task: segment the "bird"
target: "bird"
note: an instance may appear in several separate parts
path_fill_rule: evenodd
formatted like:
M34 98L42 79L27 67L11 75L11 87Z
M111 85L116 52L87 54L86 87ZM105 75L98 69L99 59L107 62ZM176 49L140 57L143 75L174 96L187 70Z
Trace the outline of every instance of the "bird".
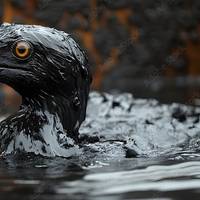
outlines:
M27 157L23 155L50 157L60 157L69 158L77 156L85 162L93 158L98 159L106 158L107 159L132 158L144 156L147 157L184 152L193 149L195 152L199 147L199 111L190 107L177 104L167 105L162 105L154 100L134 99L131 94L110 94L94 92L90 92L90 87L92 80L92 75L86 53L80 47L70 34L52 28L36 25L31 25L11 24L5 23L0 26L0 82L5 84L11 87L21 95L22 99L22 103L18 111L0 122L0 157L6 157L14 155Z
M80 149L78 145L79 135L79 128L81 124L85 119L88 96L92 79L87 56L70 34L52 28L36 25L27 25L3 23L0 27L0 82L11 87L20 94L22 98L22 102L18 111L5 119L0 124L0 154L3 156L20 153L28 153L50 157L60 156L67 157L78 154Z

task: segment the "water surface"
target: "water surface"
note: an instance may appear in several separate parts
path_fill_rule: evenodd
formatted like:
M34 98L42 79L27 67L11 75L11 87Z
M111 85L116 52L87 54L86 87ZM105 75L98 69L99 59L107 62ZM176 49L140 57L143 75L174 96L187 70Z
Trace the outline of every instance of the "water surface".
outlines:
M194 199L199 199L200 185L200 167L199 138L199 110L176 104L169 106L160 104L153 100L135 100L128 94L114 96L110 95L99 95L97 92L90 95L87 118L80 131L82 136L87 139L81 149L82 153L72 158L46 158L30 155L13 155L6 158L1 158L0 163L0 199L44 200L49 199L62 200L60 199L79 200L101 200L105 199L112 200L132 199L167 200L179 199L183 200Z

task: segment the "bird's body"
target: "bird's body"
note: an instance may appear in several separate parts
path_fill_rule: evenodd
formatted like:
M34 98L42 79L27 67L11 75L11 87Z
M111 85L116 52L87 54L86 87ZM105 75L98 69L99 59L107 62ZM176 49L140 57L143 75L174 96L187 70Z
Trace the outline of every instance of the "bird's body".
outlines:
M21 25L9 24L3 24L0 28L0 82L7 84L16 90L22 97L22 104L17 112L0 123L0 153L7 154L21 152L28 152L48 156L61 156L68 157L77 152L78 130L82 122L85 118L85 114L91 78L87 63L87 58L76 42L66 33L49 28L40 26Z

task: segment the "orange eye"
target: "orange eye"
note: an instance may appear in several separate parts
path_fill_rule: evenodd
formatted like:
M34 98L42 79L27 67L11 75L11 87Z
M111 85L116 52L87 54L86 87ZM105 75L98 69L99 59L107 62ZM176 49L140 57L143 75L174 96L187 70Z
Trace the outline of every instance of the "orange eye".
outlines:
M31 46L28 42L24 41L20 41L16 42L13 48L13 53L18 59L22 59L23 60L27 59L31 56L31 52L32 50Z

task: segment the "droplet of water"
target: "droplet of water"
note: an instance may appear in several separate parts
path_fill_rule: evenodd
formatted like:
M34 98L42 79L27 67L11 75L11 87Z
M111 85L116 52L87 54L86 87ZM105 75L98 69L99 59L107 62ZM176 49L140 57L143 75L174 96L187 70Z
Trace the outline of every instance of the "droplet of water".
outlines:
M36 165L33 167L38 168L48 168L48 166L44 164L42 165L43 164L39 165Z
M86 67L82 66L81 67L81 73L83 78L86 79L87 78L89 73L88 74L88 69Z
M78 97L76 96L73 100L73 104L75 108L78 108L80 105L80 101Z
M73 66L72 69L72 75L75 77L79 76L78 75L78 70L77 66Z

